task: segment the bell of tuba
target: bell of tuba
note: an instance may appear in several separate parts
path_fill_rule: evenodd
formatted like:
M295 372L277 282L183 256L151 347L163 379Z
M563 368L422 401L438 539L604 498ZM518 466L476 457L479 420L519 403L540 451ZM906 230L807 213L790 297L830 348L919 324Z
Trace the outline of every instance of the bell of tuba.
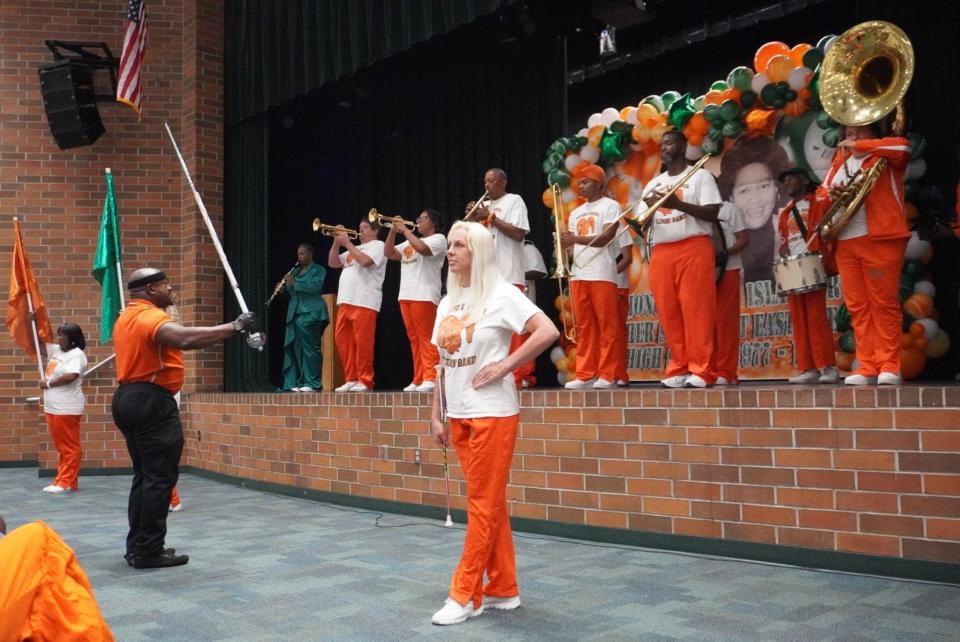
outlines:
M912 44L904 32L897 26L883 21L869 21L854 26L839 36L824 58L820 74L820 99L824 109L832 119L844 125L858 126L874 123L897 109L896 128L902 128L903 115L902 100L908 89L914 72L915 62ZM834 240L848 224L876 183L886 166L885 159L880 159L866 171L858 171L831 204L817 228L823 240Z

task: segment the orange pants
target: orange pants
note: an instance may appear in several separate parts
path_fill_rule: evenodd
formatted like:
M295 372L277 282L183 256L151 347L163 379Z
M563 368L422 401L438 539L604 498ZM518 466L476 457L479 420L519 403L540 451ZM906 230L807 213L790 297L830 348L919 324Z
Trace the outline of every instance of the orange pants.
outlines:
M714 254L711 242L707 236L695 236L681 241L657 245L653 248L649 272L649 281L659 319L671 354L666 370L667 377L692 373L711 383L715 380L710 371L710 356L713 350L714 323L716 314L716 294Z
M575 319L576 333L576 379L584 381L598 377L611 382L616 380L619 363L617 354L618 340L618 329L617 289L615 283L607 281L592 281L570 280L570 290Z
M629 310L629 288L617 288L617 319L616 323L617 337L617 342L614 351L617 362L616 379L625 382L629 382L629 376L627 368L627 341L628 337L627 326L627 321Z
M717 287L716 314L716 324L714 334L714 348L710 361L710 370L714 377L724 377L730 384L738 381L738 369L740 353L740 313L741 269L726 270Z
M337 315L335 331L335 342L343 365L346 381L357 381L372 389L374 384L374 374L373 365L376 324L378 312L372 309L348 304L340 304L337 309Z
M857 374L875 376L882 372L900 373L900 357L902 326L902 316L899 299L899 280L904 258L905 239L874 241L865 236L837 242L836 257L844 301L850 313L856 345L856 355L860 365Z
M521 364L513 371L516 386L518 389L522 388L522 382L525 380L531 381L535 370L535 361L533 360ZM530 335L526 333L512 335L509 355L516 351L522 346ZM520 291L525 293L525 285L518 284L514 284Z
M0 540L0 641L14 641L57 642L61 641L94 642L113 641L114 637L103 617L96 602L90 582L73 552L52 528L40 521L18 527Z
M811 292L788 295L788 305L791 314L796 365L801 372L829 367L836 365L833 335L826 313L826 288Z
M58 462L57 475L53 482L57 486L74 490L78 490L78 477L82 453L79 428L81 415L57 415L45 413L46 422L55 446L58 452Z
M436 377L436 367L439 362L439 355L436 347L431 341L438 306L429 301L399 300L400 309L411 348L414 371L413 383L418 385L425 381L434 381Z
M506 490L519 422L519 414L507 417L495 417L449 420L451 440L467 482L467 508L468 520L462 556L451 582L450 597L463 605L472 600L475 609L480 606L484 595L496 597L513 597L519 593L516 577L516 564L512 534L507 506ZM490 581L483 586L484 571Z

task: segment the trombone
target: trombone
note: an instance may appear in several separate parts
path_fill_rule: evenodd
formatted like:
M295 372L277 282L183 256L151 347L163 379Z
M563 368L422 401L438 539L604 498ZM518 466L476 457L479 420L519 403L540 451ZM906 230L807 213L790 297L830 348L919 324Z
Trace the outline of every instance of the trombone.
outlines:
M561 189L558 184L554 183L550 186L553 202L553 215L554 231L553 235L554 241L555 267L549 278L557 280L559 292L562 298L565 287L569 291L571 271L570 271L569 258L561 243L561 236L563 232L563 206ZM563 310L560 311L560 318L565 338L571 342L576 342L576 322L575 313L571 305L571 315L574 327L570 328L567 323Z
M388 216L379 212L376 208L371 208L368 213L367 219L371 223L377 222L380 226L388 228L394 227L394 217ZM401 223L412 230L416 228L416 222L401 219Z
M312 223L312 228L314 232L318 232L326 236L334 237L344 235L350 238L355 239L359 237L358 231L347 228L342 225L333 225L323 224L319 218L315 218Z
M627 224L607 243L598 248L605 249L617 241L623 233L632 227L640 231L645 227L665 201L687 182L713 155L705 154L683 174L679 181L666 191L654 204L649 206L642 214L629 219L625 218L630 211L643 200L642 196L627 206L623 211L620 217ZM577 261L589 248L599 249L591 243L585 246L573 258L572 263L582 269L591 263L597 257L603 253L598 251L581 266Z
M488 207L492 199L489 199L489 194L488 190L485 190L478 200L474 204L466 214L463 219L465 221L471 221L473 214L481 207Z

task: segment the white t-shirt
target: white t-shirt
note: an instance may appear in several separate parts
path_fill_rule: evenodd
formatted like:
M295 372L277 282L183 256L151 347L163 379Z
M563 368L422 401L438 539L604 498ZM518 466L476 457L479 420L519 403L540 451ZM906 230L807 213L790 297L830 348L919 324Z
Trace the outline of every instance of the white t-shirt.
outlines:
M806 241L803 237L792 212L792 206L796 207L797 211L807 228L809 234L811 230L809 223L809 212L810 204L809 200L803 197L799 200L795 200L788 204L786 217L788 238L786 239L788 250L788 255L796 255L810 252L807 246ZM785 242L780 232L779 224L776 229L775 249L779 250L779 247Z
M519 401L513 374L508 372L501 380L492 382L478 389L472 387L473 377L486 365L506 358L509 353L512 335L522 333L528 320L541 311L513 285L501 281L496 287L480 320L463 319L467 306L463 304L452 306L449 296L444 297L439 304L432 341L439 349L440 361L444 368L448 416L453 418L502 417L511 416L519 413Z
M619 243L613 243L604 249L598 242L595 247L577 244L573 246L573 259L571 265L571 280L588 281L606 281L616 283L616 264L620 251ZM570 215L568 221L568 230L576 236L594 236L602 233L605 228L612 223L619 221L621 210L618 202L607 197L601 197L595 201L585 203L574 210Z
M702 235L708 236L712 234L713 223L698 219L683 212L661 207L655 214L649 240L651 245L675 242ZM700 169L682 186L674 193L681 201L701 206L721 203L721 198L713 175L708 170ZM665 172L652 179L643 189L643 197L655 190L666 192L681 179L686 172L673 176Z
M375 264L367 268L362 266L351 258L348 252L344 252L339 255L340 261L344 265L340 278L338 290L338 304L350 304L379 311L382 303L382 286L385 274L387 260L384 253L384 242L377 240L373 240L356 246L356 249L370 257Z
M632 247L634 243L631 231L622 231L625 225L621 224L617 230L617 234L622 233L619 238L614 244L618 248L615 257L617 262L618 261L624 247ZM629 287L628 280L628 268L623 271L615 273L615 281L617 289L625 289ZM616 270L616 261L614 270Z
M866 236L868 232L865 199L860 207L837 237L838 240L846 240ZM849 184L851 176L861 169L862 164L869 156L859 158L851 157L847 159L846 165L841 165L830 181L828 187L833 187ZM848 167L851 174L846 173Z
M516 285L523 285L525 280L523 245L522 241L515 241L499 231L495 226L491 225L491 231L497 252L498 265L502 277L509 283ZM507 193L499 199L491 201L488 209L499 219L529 233L530 228L527 209L521 197L516 194Z
M441 285L441 272L447 248L446 237L442 234L436 233L422 239L431 251L433 256L425 256L416 251L408 240L394 247L401 255L400 261L401 265L400 282L398 300L421 301L429 301L436 304L440 301Z
M543 258L540 252L532 242L525 241L523 245L525 265L525 272L536 271L547 275L547 269ZM526 280L526 295L532 302L536 303L536 285L534 280Z
M731 202L724 202L721 206L718 215L718 220L723 231L725 246L727 250L736 242L735 234L746 229L744 213L741 208ZM740 252L729 256L726 267L726 271L742 269L742 257Z
M65 385L61 385L45 390L43 396L43 405L45 413L57 415L82 415L85 405L85 396L81 387L83 375L88 362L85 353L80 348L74 348L66 352L62 351L58 344L47 344L48 363L45 371L45 375L48 381L65 374L74 373L81 375L76 379Z

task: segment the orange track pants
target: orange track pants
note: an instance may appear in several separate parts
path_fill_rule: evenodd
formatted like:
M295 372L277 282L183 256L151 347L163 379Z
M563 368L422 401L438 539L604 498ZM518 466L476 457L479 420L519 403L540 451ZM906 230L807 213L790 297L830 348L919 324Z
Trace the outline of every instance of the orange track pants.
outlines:
M376 324L378 312L372 309L348 304L338 305L335 333L335 342L343 365L346 381L357 381L372 389L374 385L374 374L373 365Z
M516 386L518 389L522 388L522 381L531 379L535 370L535 361L531 360L518 366L513 372ZM512 335L509 353L511 354L516 351L522 346L530 335L526 333ZM514 284L520 291L525 293L525 285Z
M584 381L598 377L611 382L616 380L619 363L617 354L618 338L618 330L617 289L614 283L607 281L592 281L570 280L570 290L576 324L576 379Z
M425 381L434 381L436 377L436 367L439 362L439 356L437 348L431 341L438 306L429 301L399 300L400 309L410 344L414 370L413 383L418 385Z
M468 520L462 556L451 581L450 596L463 606L471 600L475 608L479 608L484 595L496 597L510 597L518 595L514 546L508 511L506 490L519 422L519 414L507 417L493 417L449 420L451 440L467 482L467 508ZM490 581L483 586L484 571Z
M798 369L803 372L816 368L821 369L836 365L833 335L826 312L826 288L806 293L788 295L788 304L792 321L795 358Z
M899 299L899 280L904 258L905 239L872 241L866 236L838 241L836 255L844 301L850 313L856 344L856 356L860 363L858 375L875 376L882 372L900 372L900 360L902 317Z
M629 310L629 288L617 288L617 320L616 324L617 336L617 343L614 350L617 361L616 379L629 383L629 376L627 368L627 341L628 337L627 328L627 321Z
M712 383L714 379L710 372L710 356L713 350L714 323L716 314L716 295L714 253L710 239L705 236L695 236L681 241L656 245L652 252L649 274L649 281L659 319L672 356L666 368L666 377L693 373Z
M0 540L0 640L10 640L112 642L114 638L98 607L90 582L72 550L53 529L40 520L15 529Z
M738 382L738 369L740 353L740 317L741 269L731 269L726 271L717 286L716 321L714 336L714 349L710 360L711 366L710 370L714 377L723 377L730 383Z
M57 486L74 490L78 490L78 477L82 453L79 430L81 415L57 415L45 413L46 422L58 454L58 463L57 474L53 482Z

